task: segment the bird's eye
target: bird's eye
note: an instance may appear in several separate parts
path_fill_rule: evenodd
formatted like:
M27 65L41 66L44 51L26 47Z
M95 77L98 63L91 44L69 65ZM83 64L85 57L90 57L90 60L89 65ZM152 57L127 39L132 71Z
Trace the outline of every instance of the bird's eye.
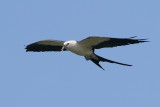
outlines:
M66 42L65 47L69 45L69 43L67 43Z

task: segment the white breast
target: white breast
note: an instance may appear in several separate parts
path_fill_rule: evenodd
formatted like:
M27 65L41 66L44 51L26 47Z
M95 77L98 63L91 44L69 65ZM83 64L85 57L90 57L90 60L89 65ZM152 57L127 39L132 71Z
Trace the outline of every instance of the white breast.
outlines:
M66 41L70 44L66 47L65 46L66 49L72 52L81 56L89 56L93 54L93 53L92 49L86 47L81 45L79 45L77 41Z

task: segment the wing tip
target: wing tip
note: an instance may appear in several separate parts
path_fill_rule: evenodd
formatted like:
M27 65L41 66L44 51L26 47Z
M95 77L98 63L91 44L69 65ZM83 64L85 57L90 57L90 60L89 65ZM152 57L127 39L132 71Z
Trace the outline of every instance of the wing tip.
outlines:
M134 37L130 37L129 39L136 40L140 42L151 42L147 40L149 39L133 39L131 38L135 38L139 36L132 36Z
M31 50L29 50L27 45L24 49L27 51L25 52L29 52Z
M27 45L25 48L27 53L28 52L36 52L34 51L39 52L35 49L37 48L33 46L37 46L34 44L29 44L31 45Z

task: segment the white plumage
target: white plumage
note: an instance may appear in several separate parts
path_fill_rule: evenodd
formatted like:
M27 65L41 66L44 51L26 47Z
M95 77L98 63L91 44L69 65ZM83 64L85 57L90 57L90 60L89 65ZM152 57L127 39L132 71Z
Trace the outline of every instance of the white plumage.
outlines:
M72 40L64 42L64 48L65 48L70 51L78 55L83 56L88 56L92 54L93 54L93 52L91 48L92 47L87 47L80 43L74 40Z

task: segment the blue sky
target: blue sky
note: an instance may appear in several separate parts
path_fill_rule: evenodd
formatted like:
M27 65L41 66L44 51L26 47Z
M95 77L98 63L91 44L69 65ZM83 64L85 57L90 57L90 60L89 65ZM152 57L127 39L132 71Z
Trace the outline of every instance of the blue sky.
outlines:
M160 1L158 0L24 0L4 0L0 2L0 11L1 15L0 20L1 49L0 72L0 107L160 107L160 84L159 53L160 26ZM138 38L147 38L150 42L141 44L137 44L128 46L96 50L96 54L109 59L120 62L134 65L133 67L129 67L107 63L100 63L106 71L103 71L90 61L86 61L83 57L78 56L70 52L51 52L39 53L25 52L25 46L36 41L48 39L61 40L81 40L89 36L99 36L125 38L129 37L138 36Z

